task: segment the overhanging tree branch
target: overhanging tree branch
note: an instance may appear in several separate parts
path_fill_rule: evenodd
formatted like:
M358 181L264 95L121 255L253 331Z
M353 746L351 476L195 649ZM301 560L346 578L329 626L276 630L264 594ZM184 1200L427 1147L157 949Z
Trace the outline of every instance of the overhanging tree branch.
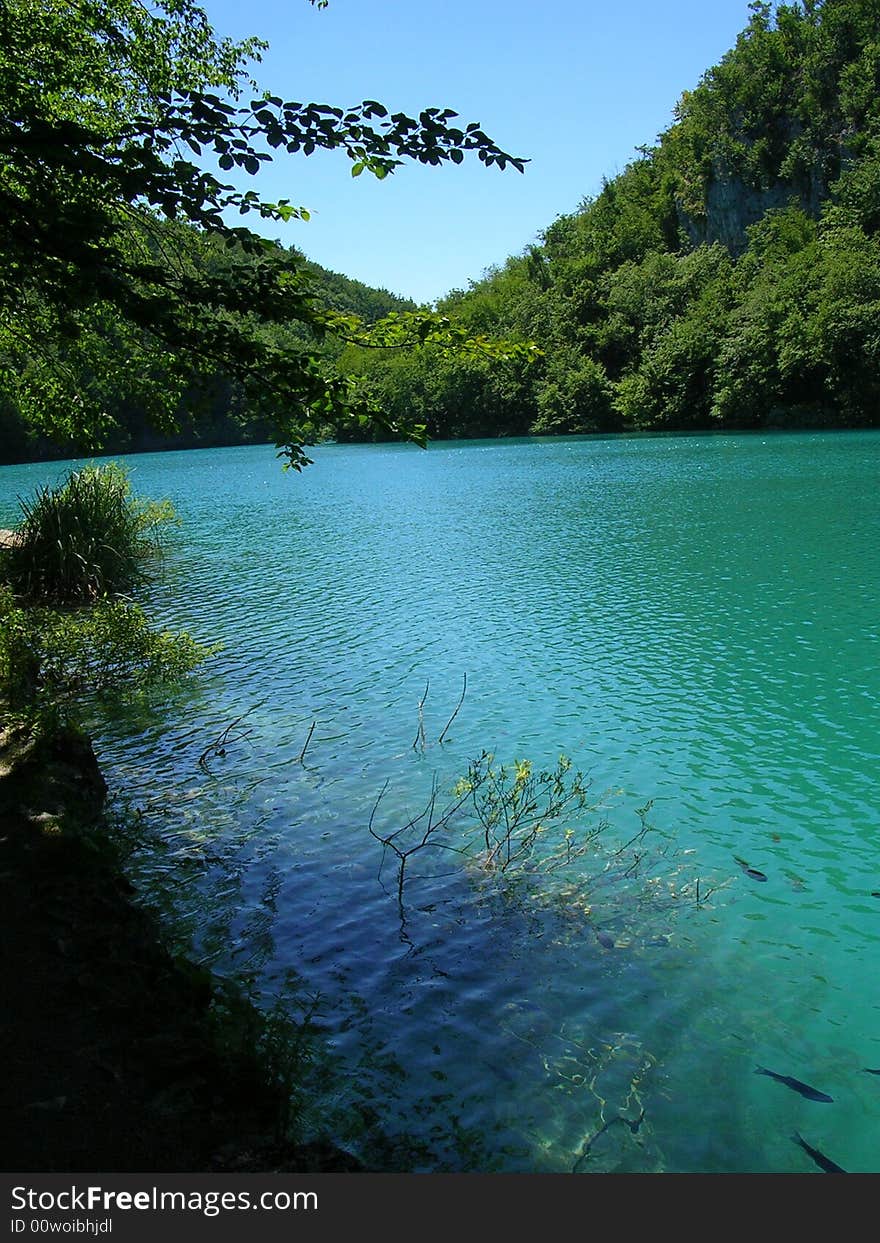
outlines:
M0 0L0 91L6 103L0 128L0 309L13 318L29 299L45 305L44 331L78 339L92 307L103 305L141 336L142 351L161 367L176 353L176 370L218 368L252 395L259 384L259 409L271 421L288 463L298 468L308 461L302 447L318 429L357 422L422 442L425 429L414 423L392 422L368 399L362 387L333 371L316 347L330 335L372 348L400 349L426 343L449 349L473 349L502 357L527 354L527 348L472 339L441 316L392 317L371 329L322 305L301 257L228 220L230 211L281 222L309 214L285 200L274 204L224 181L221 173L234 170L253 176L279 152L307 156L320 149L344 152L353 172L385 177L406 161L436 166L474 155L488 167L524 169L524 161L499 147L476 122L458 126L455 111L431 107L412 117L369 99L348 109L263 95L238 104L246 63L265 45L216 39L202 10L190 0L159 0L154 8L121 0ZM99 431L102 415L84 383L80 393L80 432ZM176 265L163 256L162 234L181 248L186 260Z

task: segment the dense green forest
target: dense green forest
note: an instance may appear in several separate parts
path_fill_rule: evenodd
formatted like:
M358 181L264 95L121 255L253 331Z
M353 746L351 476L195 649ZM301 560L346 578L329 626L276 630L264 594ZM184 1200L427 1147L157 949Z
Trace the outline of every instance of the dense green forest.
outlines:
M561 216L523 253L442 301L439 308L474 332L536 341L544 354L537 364L502 363L432 350L386 358L349 347L342 364L370 381L390 409L410 409L434 437L537 433L823 425L864 426L880 423L880 8L877 0L806 0L798 5L753 4L748 26L733 49L677 105L674 124L576 213Z
M101 448L109 453L177 448L210 447L272 441L275 435L271 421L255 410L241 384L219 370L202 369L202 373L189 377L171 414L175 425L156 426L155 413L144 399L143 390L127 383L125 374L116 372L118 386L106 390L108 424L101 438ZM326 269L294 250L293 255L302 260L302 268L316 301L340 314L356 316L366 325L374 324L390 313L415 310L415 303ZM0 461L7 462L64 456L83 447L75 435L67 439L42 432L17 404L15 385L0 391ZM335 338L318 345L301 324L294 323L284 335L313 349L318 348L331 365L343 347ZM37 357L17 379L21 386L45 384L47 366ZM100 344L112 348L120 343L115 332L106 328L95 336ZM96 343L88 339L80 344L93 349Z
M174 219L174 205L140 223L152 282L170 254L189 284L222 290L220 315L196 317L167 344L152 300L147 330L138 326L143 307L87 301L72 327L41 333L52 313L52 271L33 297L9 267L17 292L8 322L0 327L0 460L13 461L99 447L111 451L278 440L280 389L264 404L259 386L211 360L218 332L235 315L237 332L251 333L236 358L258 377L247 350L314 376L319 400L292 434L295 440L375 438L411 428L439 437L781 426L869 426L880 419L880 0L804 0L786 5L755 4L735 47L678 101L672 125L593 198L555 221L522 253L440 301L435 313L312 264L297 250L237 243L231 229L216 237L217 214ZM331 407L355 398L379 417L321 419L320 375L337 375ZM289 266L294 281L259 304L253 300ZM90 405L91 444L77 434L80 393ZM30 112L32 82L23 82L19 55L10 78ZM450 158L430 145L438 122L428 116L428 146L418 159ZM197 349L184 359L187 331L198 331ZM234 157L249 169L259 164L249 149ZM471 141L471 128L450 132L454 143ZM380 155L375 172L384 176L394 162ZM15 206L38 202L16 191ZM198 132L198 117L186 120L190 136ZM357 343L376 324L368 349ZM269 206L279 216L299 209ZM29 252L19 270L31 272Z
M524 171L524 160L502 150L475 122L464 123L453 110L427 107L413 117L369 99L345 109L326 103L301 103L262 91L251 74L266 45L257 38L237 43L217 35L195 0L0 0L0 415L7 459L38 454L50 440L56 453L272 438L289 466L298 470L309 463L304 446L348 428L425 442L425 429L408 418L396 424L371 397L372 388L335 366L343 342L395 350L432 342L511 358L535 352L532 346L468 340L447 318L319 270L294 247L286 249L239 222L255 214L269 227L310 215L286 199L270 202L245 184L278 155L303 157L330 150L348 160L351 174L385 179L407 161L437 167L475 157L488 169ZM320 10L328 0L308 0Z

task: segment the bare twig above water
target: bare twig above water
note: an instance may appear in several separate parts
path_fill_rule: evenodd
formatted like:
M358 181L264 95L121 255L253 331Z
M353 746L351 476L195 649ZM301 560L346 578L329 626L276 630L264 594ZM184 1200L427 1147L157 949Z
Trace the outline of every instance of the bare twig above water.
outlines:
M715 893L727 887L731 882L731 878L727 878L701 891L700 884L700 878L696 877L696 905L700 906L707 902L710 897Z
M296 762L303 762L305 755L313 734L316 727L316 720L313 720L304 745L298 757Z
M463 676L463 687L460 699L453 713L439 737L437 742L442 744L444 738L447 732L454 721L460 710L465 698L467 687L467 673L465 672Z
M418 728L417 733L412 745L414 751L419 745L424 752L426 745L426 740L424 726L423 710L428 694L430 683L428 679L422 698L418 704Z
M238 729L242 722L267 701L263 700L259 702L228 724L215 740L208 745L201 754L198 760L198 764L205 772L210 772L207 762L209 756L224 758L228 746L231 742L245 740L252 732L251 728Z

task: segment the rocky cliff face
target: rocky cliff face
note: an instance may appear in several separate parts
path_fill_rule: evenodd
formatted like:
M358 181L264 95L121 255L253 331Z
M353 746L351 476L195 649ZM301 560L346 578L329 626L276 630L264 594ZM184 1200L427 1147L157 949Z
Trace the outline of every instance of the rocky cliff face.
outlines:
M705 214L695 217L679 207L679 219L692 245L720 242L733 254L738 255L745 250L748 240L747 229L760 221L768 210L783 208L795 204L812 217L818 218L823 200L828 196L828 188L825 178L817 168L811 169L807 177L794 180L779 180L758 188L749 186L740 174L732 170L720 158L712 161L712 171L705 194Z

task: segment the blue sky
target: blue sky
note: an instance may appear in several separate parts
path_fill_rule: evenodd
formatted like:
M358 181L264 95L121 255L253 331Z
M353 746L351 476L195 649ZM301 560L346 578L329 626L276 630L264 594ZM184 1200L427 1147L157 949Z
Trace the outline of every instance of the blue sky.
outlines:
M426 106L454 107L466 123L475 119L504 150L529 159L525 174L484 168L476 159L438 169L406 166L381 183L366 174L354 180L344 154L320 153L308 158L281 156L252 183L266 199L286 198L311 210L311 221L269 226L270 235L295 244L324 266L421 301L432 301L520 251L561 213L572 211L670 123L675 102L733 43L749 17L747 0L610 0L544 0L543 4L511 0L336 0L320 12L303 0L263 0L249 7L238 0L201 0L218 35L264 37L271 45L254 74L262 86L286 98L345 106L370 98L411 114Z

